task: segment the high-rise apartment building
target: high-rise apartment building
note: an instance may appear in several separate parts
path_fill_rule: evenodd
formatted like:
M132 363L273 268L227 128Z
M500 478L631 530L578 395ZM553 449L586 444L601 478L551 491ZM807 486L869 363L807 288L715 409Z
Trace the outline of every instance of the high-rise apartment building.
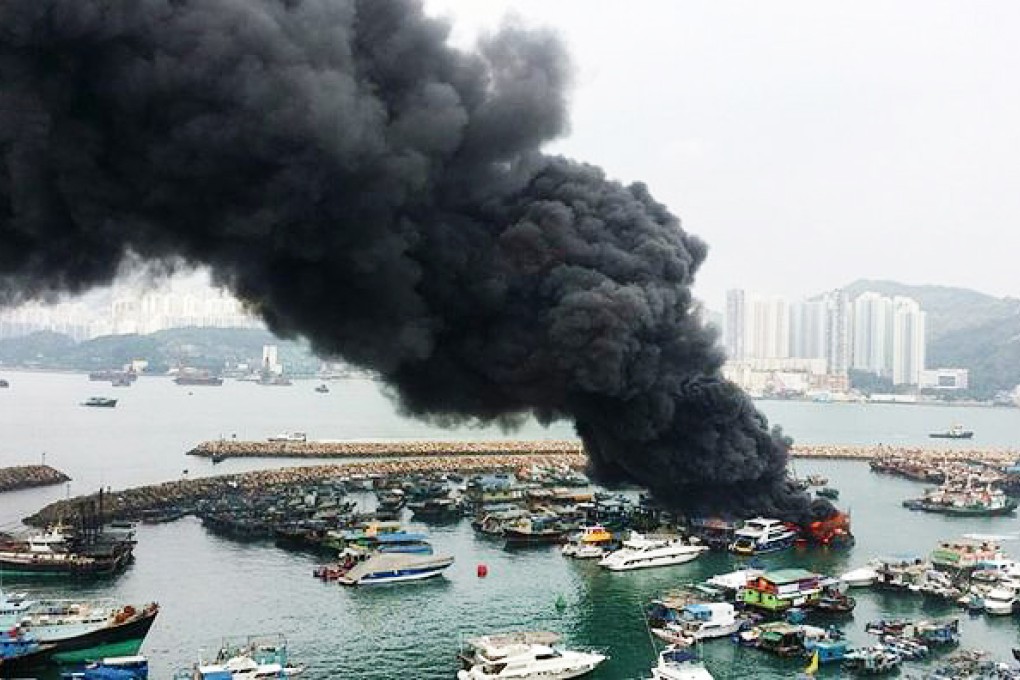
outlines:
M732 289L727 291L726 313L724 323L724 342L728 357L733 360L740 360L745 358L745 331L746 323L745 292L741 289Z
M892 300L877 293L867 292L860 295L854 300L852 316L853 330L853 368L871 372L888 377L891 372L892 338Z
M812 359L827 359L827 304L825 300L809 300L792 303L790 307L790 352L789 356L793 358Z
M789 357L790 344L789 305L786 299L778 296L749 296L746 301L745 346L745 357L762 359L781 358Z
M895 297L892 302L893 306L891 335L892 339L891 366L891 375L894 384L920 385L921 375L925 367L925 335L926 315L915 300L905 297Z

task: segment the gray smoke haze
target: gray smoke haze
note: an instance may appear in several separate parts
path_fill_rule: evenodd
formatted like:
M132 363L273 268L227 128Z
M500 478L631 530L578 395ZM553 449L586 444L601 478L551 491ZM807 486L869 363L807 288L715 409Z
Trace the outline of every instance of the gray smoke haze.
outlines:
M512 422L530 412L543 421L572 418L590 453L593 473L602 481L637 481L668 505L693 511L764 512L800 520L809 512L808 498L786 485L787 440L769 425L744 394L719 375L723 359L714 332L702 326L693 311L690 286L707 250L642 186L610 182L597 167L541 154L540 145L565 131L569 62L554 35L509 24L467 53L447 46L448 25L425 16L419 3L407 0L3 0L0 17L0 304L59 291L81 291L110 281L126 256L209 265L217 279L254 307L278 335L307 337L318 351L379 371L408 412L444 423L467 419Z

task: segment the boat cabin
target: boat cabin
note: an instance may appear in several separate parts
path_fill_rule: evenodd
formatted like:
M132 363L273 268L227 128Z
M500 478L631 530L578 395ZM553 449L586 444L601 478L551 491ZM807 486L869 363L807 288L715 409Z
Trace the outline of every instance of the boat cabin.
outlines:
M774 623L761 626L761 630L756 647L765 651L781 656L801 656L805 650L804 642L805 634L802 627L785 623Z
M930 558L933 566L940 569L959 570L968 570L976 568L980 563L992 561L1003 556L1000 545L995 541L964 537L959 539L942 541L931 554Z
M741 600L746 606L765 610L771 612L781 612L793 607L810 607L817 603L821 596L823 576L803 569L782 569L765 572L756 577L750 578L741 593Z

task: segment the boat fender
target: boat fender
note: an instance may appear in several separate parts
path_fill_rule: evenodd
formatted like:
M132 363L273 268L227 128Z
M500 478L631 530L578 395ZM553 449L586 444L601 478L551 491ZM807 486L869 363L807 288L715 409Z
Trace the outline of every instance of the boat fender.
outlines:
M480 579L486 577L488 573L488 569L487 565L481 563L477 565L477 575Z

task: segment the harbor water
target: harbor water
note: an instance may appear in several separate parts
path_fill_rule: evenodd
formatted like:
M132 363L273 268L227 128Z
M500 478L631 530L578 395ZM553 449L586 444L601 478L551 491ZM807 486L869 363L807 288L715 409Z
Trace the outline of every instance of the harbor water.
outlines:
M154 678L166 678L201 655L214 653L222 636L285 632L293 659L309 664L307 678L452 678L456 670L455 653L462 637L511 629L547 629L562 632L568 645L606 650L611 658L590 677L600 680L646 678L655 656L641 609L652 599L682 585L741 565L732 555L713 554L683 566L613 574L590 562L566 560L555 547L507 551L500 542L477 537L466 521L440 526L409 525L430 532L437 552L454 554L457 561L441 578L424 583L348 589L312 578L317 557L281 550L268 543L242 543L212 535L191 517L167 524L139 526L135 563L116 578L83 584L4 582L3 589L28 589L51 596L108 596L134 603L158 600L162 609L141 651L150 657ZM0 494L0 526L10 531L20 518L53 500L106 487L117 488L202 475L316 462L255 459L230 460L218 465L183 454L201 440L237 435L238 439L261 439L285 430L303 430L313 439L560 438L572 436L569 423L544 428L532 423L511 434L494 428L443 429L403 417L373 381L333 381L329 394L314 393L315 382L298 382L287 388L228 382L221 387L178 387L166 378L142 378L131 388L113 388L76 374L4 373L12 388L0 392L0 467L45 461L74 478L68 485ZM902 499L919 494L924 485L871 473L864 462L796 460L797 475L822 474L840 491L839 507L850 510L857 542L849 551L793 550L763 559L767 566L799 566L836 575L879 555L928 554L937 541L970 532L1020 536L1018 518L954 518L912 512L901 507ZM761 409L800 443L946 446L929 440L926 434L959 421L977 433L967 447L1020 447L1020 410L923 406L760 402ZM858 605L852 617L835 620L855 643L869 642L864 623L885 616L959 615L964 647L986 649L1005 662L1020 643L1017 618L971 617L956 608L916 596L856 590ZM795 676L803 660L782 661L719 639L703 646L708 667L717 678L775 678ZM93 394L120 398L116 409L86 409L77 405ZM1011 556L1020 559L1020 540L1002 541ZM489 567L485 579L475 575L478 563ZM823 669L819 677L839 677L838 669Z

